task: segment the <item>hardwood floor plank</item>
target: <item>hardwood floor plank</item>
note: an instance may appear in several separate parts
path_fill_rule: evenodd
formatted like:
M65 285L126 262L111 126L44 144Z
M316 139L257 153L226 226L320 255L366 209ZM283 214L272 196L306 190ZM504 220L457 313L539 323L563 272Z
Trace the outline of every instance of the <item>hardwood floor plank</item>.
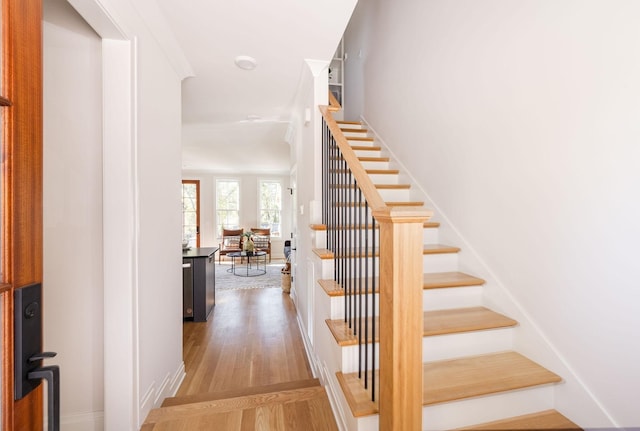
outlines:
M231 390L313 378L305 353L303 342L298 329L295 310L291 298L279 289L245 289L247 290L220 291L217 298L217 304L208 322L186 322L184 326L184 352L186 377L178 392L178 396Z
M185 322L183 339L186 376L176 397L167 399L163 407L151 411L142 429L149 431L216 430L220 431L291 430L323 430L336 431L337 427L325 389L313 378L299 330L294 306L290 298L279 289L222 290L217 299L217 304L208 322Z

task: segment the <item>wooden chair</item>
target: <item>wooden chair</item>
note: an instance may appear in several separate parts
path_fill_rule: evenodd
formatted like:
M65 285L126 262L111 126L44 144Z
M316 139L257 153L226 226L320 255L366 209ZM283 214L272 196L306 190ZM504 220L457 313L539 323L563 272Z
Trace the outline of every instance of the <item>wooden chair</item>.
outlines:
M221 261L221 257L229 253L242 251L242 236L244 232L244 229L222 229L222 240L219 247L219 264Z
M267 253L269 257L269 264L271 261L271 249L270 232L270 228L252 228L251 231L253 234L253 239L255 246L255 251L263 251Z

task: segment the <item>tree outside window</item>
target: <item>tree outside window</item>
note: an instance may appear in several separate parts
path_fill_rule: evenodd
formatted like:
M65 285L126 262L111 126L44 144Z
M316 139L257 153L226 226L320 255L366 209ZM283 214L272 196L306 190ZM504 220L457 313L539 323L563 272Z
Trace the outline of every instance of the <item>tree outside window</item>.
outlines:
M189 241L189 247L199 247L199 181L195 180L182 180L182 234L183 240Z
M223 228L230 229L235 229L239 228L240 219L239 214L240 190L240 184L238 180L217 179L216 182L216 231L219 238L221 237Z
M277 237L281 237L281 216L282 200L281 183L276 180L260 180L259 187L259 223L261 228L271 228L271 236Z

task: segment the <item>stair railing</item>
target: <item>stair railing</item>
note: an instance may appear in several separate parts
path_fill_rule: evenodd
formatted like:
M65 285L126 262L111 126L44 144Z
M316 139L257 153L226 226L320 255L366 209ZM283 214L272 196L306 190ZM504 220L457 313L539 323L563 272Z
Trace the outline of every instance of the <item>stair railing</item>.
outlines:
M359 351L359 376L363 385L370 393L373 401L378 403L380 430L422 430L422 347L423 327L422 320L423 226L433 213L420 207L391 207L386 204L331 114L336 108L322 105L323 127L322 173L323 191L323 221L327 229L327 247L334 255L334 279L345 291L345 321L358 341ZM379 364L376 363L375 341L379 339ZM376 308L379 308L379 323L376 323ZM375 302L379 291L379 305ZM379 382L375 370L379 368Z

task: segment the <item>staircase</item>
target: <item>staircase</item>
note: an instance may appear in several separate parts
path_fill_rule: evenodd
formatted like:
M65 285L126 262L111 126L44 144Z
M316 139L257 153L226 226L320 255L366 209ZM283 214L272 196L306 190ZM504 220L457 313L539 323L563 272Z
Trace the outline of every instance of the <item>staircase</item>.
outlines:
M423 226L423 287L422 302L423 314L422 349L423 371L422 394L422 428L430 430L465 429L581 429L554 409L554 386L562 383L562 378L513 350L514 329L518 324L515 320L483 306L482 291L484 280L458 271L458 247L438 243L439 223L428 221ZM358 375L358 339L344 318L345 290L334 278L334 254L327 249L326 225L313 225L319 292L316 296L316 313L324 313L325 334L330 351L319 353L321 362L327 364L328 383L339 405L337 409L348 430L378 430L379 385L375 386L376 395L365 389ZM421 207L423 202L413 199L410 185L403 183L401 172L393 167L389 158L361 124L352 122L336 122L383 200L391 207ZM378 333L374 337L368 336L373 347L367 355L379 365ZM375 317L369 317L367 324L379 328L381 323L375 307ZM373 297L372 304L379 304L377 283L373 283ZM379 382L378 369L368 373Z
M293 430L338 431L329 403L326 392L317 379L310 379L258 387L253 387L240 390L167 398L161 407L151 411L140 431L216 430L223 431L262 430L276 431Z

